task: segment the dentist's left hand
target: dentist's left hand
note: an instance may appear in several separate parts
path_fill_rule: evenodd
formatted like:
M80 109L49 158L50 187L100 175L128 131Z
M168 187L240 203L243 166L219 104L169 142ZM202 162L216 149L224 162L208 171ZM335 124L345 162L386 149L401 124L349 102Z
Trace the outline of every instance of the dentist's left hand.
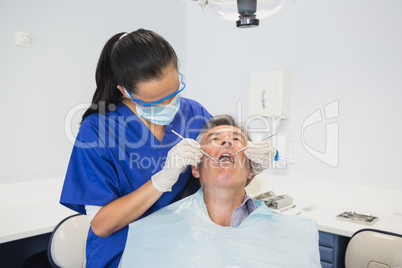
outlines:
M248 147L245 151L245 155L250 159L252 163L251 163L254 176L260 173L264 170L270 167L275 157L277 152L276 150L269 141L262 141L254 142L248 141L247 146Z
M200 144L195 140L186 138L182 140L171 149L168 153L165 165L161 171L152 176L152 184L158 191L163 192L171 191L173 186L177 181L180 174L189 165L196 166L200 162L203 155L200 151Z

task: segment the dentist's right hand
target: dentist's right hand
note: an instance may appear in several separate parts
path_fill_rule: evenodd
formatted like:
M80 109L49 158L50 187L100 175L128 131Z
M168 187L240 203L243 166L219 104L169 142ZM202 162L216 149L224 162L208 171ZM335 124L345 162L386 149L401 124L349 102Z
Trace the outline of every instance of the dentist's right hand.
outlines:
M185 138L173 147L168 153L166 161L164 166L162 170L152 176L152 184L158 191L163 192L171 191L173 186L177 181L180 174L189 165L196 166L200 162L203 155L200 151L200 144L196 141L192 139Z

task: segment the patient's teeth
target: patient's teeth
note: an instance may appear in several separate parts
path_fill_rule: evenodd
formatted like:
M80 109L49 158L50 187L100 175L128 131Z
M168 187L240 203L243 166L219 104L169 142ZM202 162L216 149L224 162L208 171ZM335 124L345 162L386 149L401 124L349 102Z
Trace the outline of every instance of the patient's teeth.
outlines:
M234 160L232 155L227 153L225 153L221 155L219 159L220 162L229 162L234 164Z

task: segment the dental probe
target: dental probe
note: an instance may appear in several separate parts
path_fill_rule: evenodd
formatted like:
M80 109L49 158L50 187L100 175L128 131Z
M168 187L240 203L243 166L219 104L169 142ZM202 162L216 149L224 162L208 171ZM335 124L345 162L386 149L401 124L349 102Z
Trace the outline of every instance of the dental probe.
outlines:
M210 158L215 161L215 162L220 163L220 161L216 159L209 155L201 149L198 148L201 152L202 153L206 156ZM185 138L176 132L177 131L171 130L173 133L182 139L186 139Z
M274 133L270 135L265 137L259 141L263 141L274 136L275 135L277 134L275 133ZM247 149L249 147L247 146L243 148L233 154L234 155Z

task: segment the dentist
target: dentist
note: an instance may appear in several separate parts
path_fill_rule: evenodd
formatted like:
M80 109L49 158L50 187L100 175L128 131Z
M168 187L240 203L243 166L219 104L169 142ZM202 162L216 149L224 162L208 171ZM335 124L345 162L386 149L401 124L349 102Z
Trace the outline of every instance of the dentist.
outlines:
M126 241L129 224L160 209L179 199L190 177L191 171L188 165L196 166L202 157L198 143L194 141L200 130L211 116L207 110L197 102L180 96L186 85L178 69L178 59L175 52L169 43L159 35L149 30L140 29L134 32L116 34L106 43L101 53L96 70L96 87L91 106L84 114L71 156L66 175L61 196L60 203L73 210L88 216L90 223L86 249L87 267L118 267ZM174 130L188 139L181 140L170 130Z

